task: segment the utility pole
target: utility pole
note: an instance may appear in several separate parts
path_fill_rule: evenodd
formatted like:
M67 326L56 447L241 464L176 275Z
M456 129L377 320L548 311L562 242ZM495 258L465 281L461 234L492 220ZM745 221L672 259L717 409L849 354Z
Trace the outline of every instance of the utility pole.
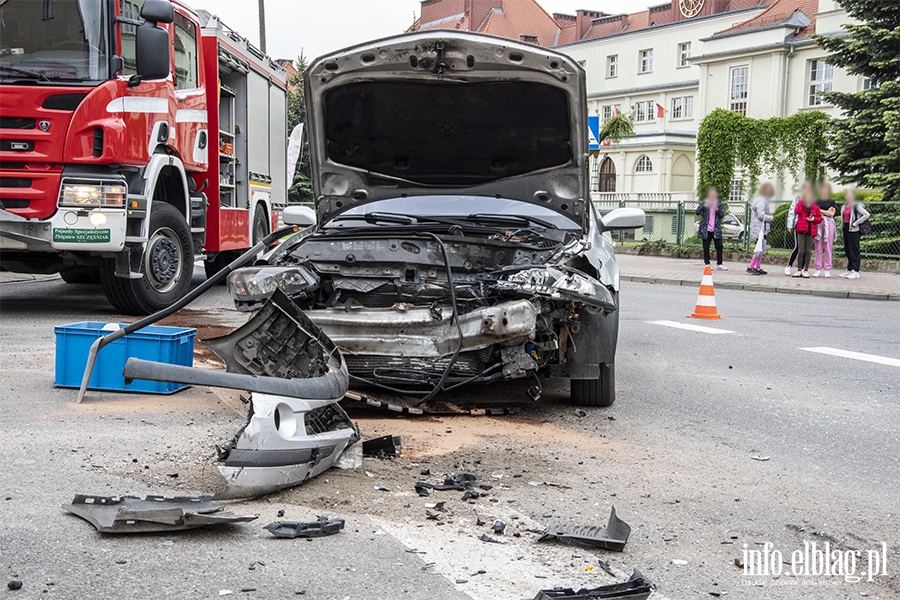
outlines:
M260 49L265 55L266 51L266 34L265 11L265 0L258 0L259 14L259 25L260 45Z

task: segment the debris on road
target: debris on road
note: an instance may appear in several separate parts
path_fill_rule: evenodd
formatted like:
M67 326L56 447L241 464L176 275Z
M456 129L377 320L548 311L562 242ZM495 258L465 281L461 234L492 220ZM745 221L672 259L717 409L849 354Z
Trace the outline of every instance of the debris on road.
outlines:
M672 559L670 564L677 566L683 566L688 564L688 561L683 559Z
M476 481L480 480L479 476L468 473L461 473L451 477L449 476L445 478L442 484L434 484L424 481L420 481L416 482L415 487L420 496L426 496L429 494L422 492L431 489L439 491L453 490L465 492L474 486Z
M317 521L309 522L285 521L278 521L268 524L264 528L278 538L306 538L321 537L336 534L344 528L345 520L341 518L330 518L323 516L318 516Z
M382 459L400 456L401 450L401 437L388 435L362 442L362 451L364 456L370 456Z
M23 581L14 579L9 581L7 585L8 589L13 591L20 590L23 586Z
M377 484L373 487L375 491L383 491L388 492L392 491L388 487L381 484Z
M242 326L226 335L203 342L226 363L226 373L129 358L123 373L127 379L145 379L252 391L247 414L247 423L224 448L219 448L220 471L227 486L216 494L217 499L252 498L296 486L332 467L346 449L359 440L359 432L338 403L348 390L349 376L343 356L326 335L281 290L276 290L262 308Z
M608 525L604 528L595 525L573 526L564 525L549 527L536 539L540 542L552 539L571 540L587 543L605 549L617 551L623 550L631 531L631 527L626 523L617 517L615 510L612 506Z
M499 519L495 520L492 526L492 529L495 534L502 535L505 533L506 523Z
M501 541L486 534L482 534L479 538L481 541L491 543L502 543Z
M570 600L585 600L608 599L646 600L654 589L652 582L636 569L628 581L614 584L606 585L588 589L586 588L576 591L570 588L556 588L539 591L533 600L551 600L559 598L564 598Z
M758 461L762 461L762 462L771 460L769 456L751 456L751 459Z
M184 530L210 525L254 521L259 515L237 515L231 512L222 512L224 507L214 503L212 496L181 497L169 498L149 494L144 500L134 496L110 497L83 495L76 495L70 505L63 505L63 509L88 521L100 532L109 533L137 533Z

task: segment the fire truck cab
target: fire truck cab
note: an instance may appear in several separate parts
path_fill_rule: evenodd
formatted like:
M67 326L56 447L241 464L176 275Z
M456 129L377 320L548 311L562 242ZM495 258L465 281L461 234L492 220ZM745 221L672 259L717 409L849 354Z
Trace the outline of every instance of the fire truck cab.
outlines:
M196 12L178 0L0 0L0 269L32 273L59 273L69 282L99 281L112 305L126 314L148 314L173 303L190 289L195 260L205 259L207 273L216 271L271 230L286 199L286 79L284 70L213 16L203 11Z

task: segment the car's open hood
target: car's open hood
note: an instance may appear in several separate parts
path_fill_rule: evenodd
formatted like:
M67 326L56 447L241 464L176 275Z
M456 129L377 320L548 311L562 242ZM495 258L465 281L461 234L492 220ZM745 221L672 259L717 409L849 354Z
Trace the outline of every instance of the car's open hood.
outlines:
M539 204L585 224L589 191L587 163L588 143L584 70L568 57L541 47L478 34L443 31L427 31L397 36L342 50L315 60L306 73L306 96L313 185L320 224L353 207L378 200L403 196L450 195L498 196Z

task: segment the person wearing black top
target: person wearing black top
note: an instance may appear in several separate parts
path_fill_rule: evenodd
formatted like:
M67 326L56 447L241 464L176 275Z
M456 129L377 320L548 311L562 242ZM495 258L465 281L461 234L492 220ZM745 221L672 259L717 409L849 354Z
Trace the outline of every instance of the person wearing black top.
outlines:
M815 271L812 277L819 277L824 267L824 276L827 278L831 277L832 261L832 250L836 235L836 226L834 218L838 210L837 206L832 197L832 189L829 183L823 183L820 188L819 199L815 202L821 211L822 221L818 227L818 234L814 242Z

